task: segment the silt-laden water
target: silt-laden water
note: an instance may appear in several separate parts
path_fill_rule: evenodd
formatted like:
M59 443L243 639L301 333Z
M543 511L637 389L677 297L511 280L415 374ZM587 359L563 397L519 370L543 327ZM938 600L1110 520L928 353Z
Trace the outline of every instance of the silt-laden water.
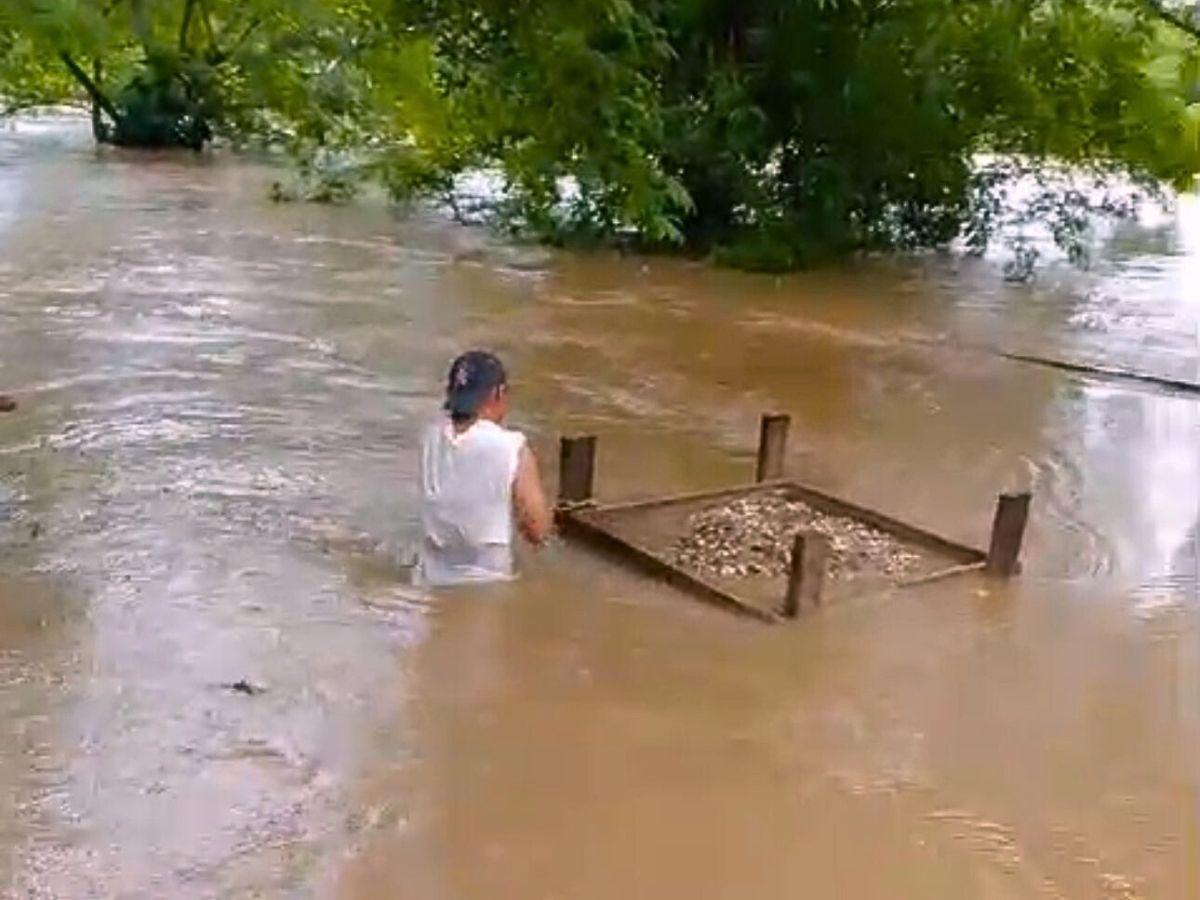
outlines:
M1005 284L994 262L934 257L775 278L728 273L685 261L557 254L506 246L432 216L400 218L369 202L345 208L270 205L267 167L234 158L95 152L78 122L45 119L0 131L0 389L21 401L0 423L0 893L16 897L667 898L1193 898L1200 894L1200 651L1200 400L999 360L980 345L1196 379L1200 374L1200 207L1191 199L1157 225L1115 232L1087 274L1049 266L1031 286ZM562 544L532 558L515 585L428 599L406 587L398 565L415 527L413 448L419 426L436 412L441 371L460 347L495 347L514 372L513 402L549 473L559 432L599 433L600 495L612 499L725 485L750 474L759 412L792 414L791 473L814 485L973 544L984 541L997 491L1030 486L1035 496L1025 575L1008 586L971 579L857 599L776 628L735 620Z

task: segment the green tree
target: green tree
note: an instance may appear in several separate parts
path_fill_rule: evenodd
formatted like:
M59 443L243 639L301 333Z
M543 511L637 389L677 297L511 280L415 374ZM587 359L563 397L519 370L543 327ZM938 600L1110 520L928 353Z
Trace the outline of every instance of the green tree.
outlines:
M1047 219L1058 240L1076 250L1092 213L1121 209L1107 192L1086 190L1060 175L1064 166L1102 186L1129 179L1143 187L1187 185L1200 166L1194 87L1196 47L1171 37L1189 26L1178 10L1147 0L661 0L651 2L546 0L534 4L442 1L399 5L395 27L425 32L435 48L438 85L462 138L459 162L493 167L504 175L503 221L554 238L630 235L645 244L679 243L751 268L786 268L857 249L939 247L961 236L981 248L1001 224L1029 216ZM1042 185L1022 212L1005 216L1013 180L1032 177Z
M0 91L13 104L66 98L85 101L92 107L97 140L125 145L202 147L218 132L236 139L320 141L354 119L360 136L389 99L377 86L384 78L401 70L414 49L402 38L379 26L390 3L367 0L5 0L0 13Z
M754 268L786 268L857 250L937 247L961 238L982 248L1003 225L1034 218L1047 222L1063 245L1077 247L1093 212L1120 210L1107 190L1083 190L1079 176L1097 185L1185 186L1200 168L1196 6L1155 0L469 0L7 0L0 10L0 94L11 105L71 94L92 104L98 139L131 144L202 145L214 134L286 145L324 196L343 196L361 179L378 179L402 200L434 195L454 200L456 178L469 170L495 173L501 185L488 210L503 225L554 240L631 240L650 247L681 247ZM1013 213L1010 187L1019 178L1040 185L1023 209Z
M1108 174L1118 170L1142 180L1186 181L1197 168L1196 148L1185 141L1181 126L1185 110L1176 92L1151 82L1146 70L1158 46L1154 28L1116 4L996 2L845 3L812 17L812 3L761 4L754 20L742 4L715 4L719 27L699 30L697 83L684 83L678 159L693 173L684 183L698 204L690 234L695 241L724 243L731 260L747 264L782 268L822 254L858 248L940 246L964 231L982 241L989 236L989 214L1014 175L1061 163ZM984 154L1004 160L1003 168L978 169ZM1063 202L1043 203L1048 213L1063 216Z

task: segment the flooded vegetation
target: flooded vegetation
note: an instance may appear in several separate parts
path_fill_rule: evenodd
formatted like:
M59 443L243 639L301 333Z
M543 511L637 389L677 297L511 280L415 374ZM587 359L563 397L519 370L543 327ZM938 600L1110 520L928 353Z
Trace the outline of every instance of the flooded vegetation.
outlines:
M1007 351L1200 380L1200 205L1186 197L1173 215L1113 232L1088 272L1046 265L1031 284L1005 283L995 261L942 255L851 264L778 278L731 273L680 260L535 251L506 245L428 214L402 218L368 201L349 208L270 204L268 167L227 156L160 156L92 146L87 122L39 120L0 130L0 390L20 403L0 421L0 892L15 897L579 898L680 897L1192 898L1200 894L1200 552L1200 404L1193 395L1006 360ZM496 348L513 372L513 406L548 470L560 432L602 435L597 493L610 500L719 487L750 477L759 413L777 409L793 416L788 471L806 482L976 546L985 540L997 491L1030 488L1034 497L1023 577L1003 584L975 577L863 595L777 627L737 620L563 543L523 560L523 578L501 587L428 596L408 588L402 567L416 527L415 448L420 427L437 412L445 363L470 344Z

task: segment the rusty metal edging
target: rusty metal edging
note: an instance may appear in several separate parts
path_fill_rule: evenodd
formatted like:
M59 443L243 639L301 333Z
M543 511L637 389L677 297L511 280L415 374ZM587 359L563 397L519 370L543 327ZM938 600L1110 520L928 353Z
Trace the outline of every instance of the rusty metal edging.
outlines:
M745 495L751 495L792 486L794 482L784 479L750 483L722 488L671 494L636 500L592 505L589 509L594 512L603 514L644 511L677 504L697 501L714 500Z
M822 491L797 482L786 482L782 487L797 491L802 499L814 500L819 504L824 504L834 512L862 521L876 528L958 559L966 566L986 562L987 554L980 549L949 539L920 527L893 518L885 514L834 496Z
M612 518L683 504L781 491L832 514L848 517L958 561L956 565L892 583L895 588L915 587L974 572L1009 578L1020 570L1019 556L1030 505L1029 492L1000 494L988 552L980 550L792 480L782 477L789 419L786 415L765 415L762 420L756 483L605 505L596 505L593 492L597 443L595 436L563 437L560 443L560 503L555 517L564 535L577 537L710 604L762 622L776 623L798 614L801 597L818 606L824 574L824 537L814 533L798 535L787 588L779 613L759 607L620 535ZM804 549L814 543L811 554Z
M812 505L824 506L828 512L860 520L876 528L960 560L963 566L975 565L987 560L987 554L982 550L953 540L793 480L779 479L711 490L681 493L641 500L595 505L588 508L593 514L601 516L613 513L639 512L668 507L676 504L748 496L780 490L793 492Z
M740 615L768 623L778 623L779 617L773 613L753 605L699 577L673 565L655 554L628 541L602 526L586 520L586 514L604 512L608 508L594 507L586 509L560 509L557 514L559 526L564 535L580 538L633 564L646 574L662 579L673 586L684 590L702 600Z

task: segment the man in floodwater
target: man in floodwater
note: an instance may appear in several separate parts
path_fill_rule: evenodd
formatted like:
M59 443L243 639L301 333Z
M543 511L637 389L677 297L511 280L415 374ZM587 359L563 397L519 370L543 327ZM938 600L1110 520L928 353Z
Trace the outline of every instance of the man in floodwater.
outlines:
M536 460L522 433L503 427L509 404L507 375L501 361L492 353L476 350L459 355L450 368L445 400L446 419L427 428L422 437L420 463L421 517L424 532L416 575L421 583L433 586L503 580L513 577L513 543L515 530L533 545L541 545L549 538L553 517L540 483Z

